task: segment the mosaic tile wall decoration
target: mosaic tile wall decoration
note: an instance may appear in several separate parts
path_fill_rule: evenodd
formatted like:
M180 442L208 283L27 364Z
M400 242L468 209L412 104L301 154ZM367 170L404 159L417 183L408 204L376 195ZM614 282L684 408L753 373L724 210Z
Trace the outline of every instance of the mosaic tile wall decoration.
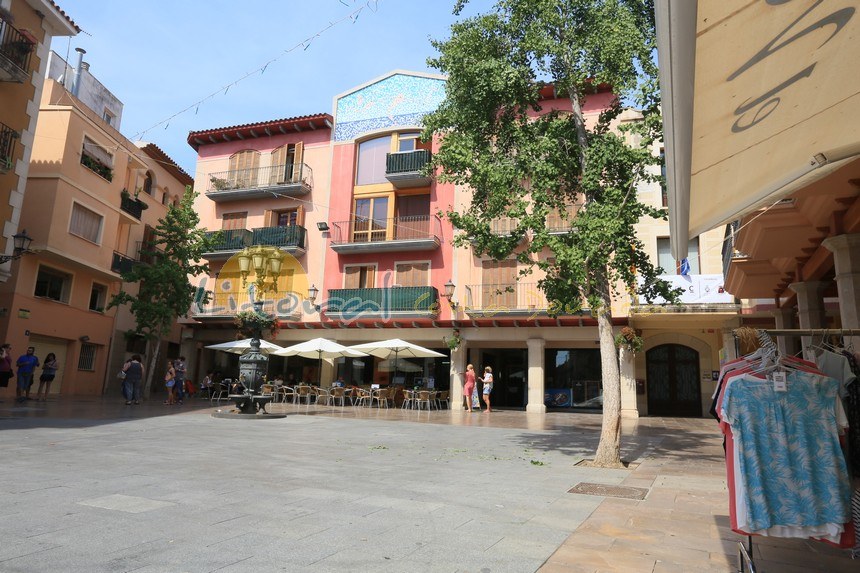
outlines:
M337 102L336 121L334 137L335 141L350 141L370 131L392 127L419 125L424 114L436 109L445 97L445 80L401 74L396 74L340 98Z

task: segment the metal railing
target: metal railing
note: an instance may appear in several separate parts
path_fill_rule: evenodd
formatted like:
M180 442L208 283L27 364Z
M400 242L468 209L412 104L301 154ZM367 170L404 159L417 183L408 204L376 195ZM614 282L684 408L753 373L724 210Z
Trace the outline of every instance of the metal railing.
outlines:
M574 314L588 307L584 302L580 308L564 308L555 303L550 303L543 291L539 289L538 283L527 283L517 282L501 284L478 284L465 286L466 297L463 303L466 311L479 312L489 314L514 313L531 313Z
M257 228L252 230L252 238L251 240L253 245L265 245L281 247L286 247L305 248L306 229L302 226L294 225L289 226L269 227Z
M415 172L420 172L430 160L431 155L429 150L420 149L406 152L387 153L386 158L386 175Z
M164 253L163 249L156 247L152 242L138 241L136 243L138 261L147 264L154 264L159 256Z
M437 215L418 215L416 216L406 216L387 219L357 218L352 220L332 223L332 244L363 243L398 240L437 239L441 236L441 221Z
M364 313L371 314L390 312L409 313L434 313L438 308L438 302L439 296L436 288L428 286L416 287L362 288L348 289L331 289L325 304L326 313L360 314Z
M748 255L736 250L734 245L736 241L740 226L740 221L735 221L727 224L726 229L725 236L722 248L722 267L724 280L727 278L733 259L747 259Z
M111 271L120 274L130 272L138 261L114 250L111 265Z
M4 56L14 65L26 74L29 70L31 57L35 49L35 43L4 19L0 16L0 55Z
M191 314L198 317L232 317L239 312L253 310L253 305L249 293L243 292L222 292L211 294L209 300L206 304L202 304L199 299L192 304ZM300 293L292 291L267 291L262 293L263 305L263 312L280 317L294 317L300 312L305 297Z
M127 213L137 219L140 220L142 216L143 206L143 202L137 199L123 196L121 199L121 204L120 206L121 210Z
M217 233L221 233L221 240L212 246L212 252L225 251L241 250L250 245L253 237L253 233L246 229L230 229L219 231L211 231L206 233L206 238L214 237Z
M302 185L310 190L313 186L313 176L311 168L305 164L288 164L226 171L209 174L209 182L206 193L216 192L296 186Z
M10 127L4 124L0 123L0 172L6 172L12 168L14 145L19 136L18 132L14 130Z
M545 227L551 233L563 233L569 231L573 228L573 223L582 205L578 204L573 204L561 209L554 210L547 215L545 221ZM490 230L493 234L500 235L510 235L520 223L516 218L501 217L492 220L490 223Z

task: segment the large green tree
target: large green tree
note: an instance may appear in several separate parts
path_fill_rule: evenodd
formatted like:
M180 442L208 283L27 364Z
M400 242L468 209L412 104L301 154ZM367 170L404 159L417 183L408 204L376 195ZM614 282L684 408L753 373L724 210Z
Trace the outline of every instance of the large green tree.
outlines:
M150 262L135 265L122 275L124 282L136 284L136 294L127 291L124 284L119 293L112 298L108 307L128 305L137 325L128 335L145 337L147 344L146 354L150 357L144 389L145 395L149 394L154 374L158 371L158 356L163 338L168 335L178 319L187 314L193 302L199 300L205 303L208 298L208 292L201 298L188 278L209 272L208 264L196 262L203 259L202 254L210 250L216 237L207 237L205 230L199 228L199 217L193 207L197 193L187 186L179 206L170 205L165 216L154 229L151 241L141 247L141 258Z
M620 391L619 358L614 338L611 311L612 294L627 296L634 289L650 298L661 296L671 300L674 295L646 254L633 226L644 217L666 218L666 212L640 203L636 193L641 184L658 180L654 144L661 135L655 51L653 4L650 0L499 0L492 12L461 20L452 26L450 39L431 42L440 55L427 62L447 76L446 98L437 111L425 117L425 137L441 136L441 147L432 160L440 180L470 187L473 199L465 209L446 213L456 228L464 232L455 240L497 260L516 257L524 275L539 267L547 276L538 282L556 314L589 308L598 323L603 381L603 427L594 463L605 467L620 464ZM582 109L588 97L608 88L616 96L594 124L587 125ZM641 120L619 129L617 119L626 106L633 105L641 112ZM547 228L547 215L559 215L569 225L570 233L550 233ZM543 109L548 92L570 101L570 110ZM512 218L511 229L503 235L493 232L491 221ZM468 0L460 0L454 10L458 16Z

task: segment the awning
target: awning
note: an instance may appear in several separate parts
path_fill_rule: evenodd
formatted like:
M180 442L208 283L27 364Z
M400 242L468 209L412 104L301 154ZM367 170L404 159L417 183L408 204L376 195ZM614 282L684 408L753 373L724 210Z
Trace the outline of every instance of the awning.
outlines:
M657 0L658 49L661 68L672 253L678 260L685 258L689 238L737 219L754 210L773 203L824 176L860 155L860 40L860 20L854 0L837 0L809 2L763 2L754 0Z

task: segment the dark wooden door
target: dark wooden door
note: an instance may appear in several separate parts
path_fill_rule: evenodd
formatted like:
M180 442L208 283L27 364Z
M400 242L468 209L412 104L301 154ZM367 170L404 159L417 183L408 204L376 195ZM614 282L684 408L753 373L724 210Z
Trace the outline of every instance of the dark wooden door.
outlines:
M670 344L655 347L646 353L648 398L648 415L698 417L702 416L699 358L698 352L686 346Z

